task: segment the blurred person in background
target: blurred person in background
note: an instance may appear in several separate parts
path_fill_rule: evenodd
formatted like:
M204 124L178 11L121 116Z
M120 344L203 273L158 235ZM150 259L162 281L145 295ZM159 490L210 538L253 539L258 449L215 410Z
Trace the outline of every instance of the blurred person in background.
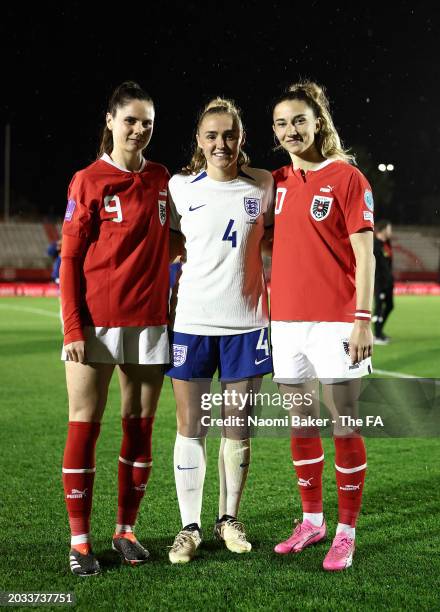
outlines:
M52 259L53 263L51 274L51 280L59 286L59 275L61 260L61 239L52 242L47 249L47 255Z
M374 249L374 254L376 259L375 280L375 310L373 318L375 334L374 340L375 344L384 345L389 343L390 339L383 331L384 326L390 314L394 307L393 299L394 281L392 270L392 248L391 244L392 230L391 222L386 219L377 221L375 226Z

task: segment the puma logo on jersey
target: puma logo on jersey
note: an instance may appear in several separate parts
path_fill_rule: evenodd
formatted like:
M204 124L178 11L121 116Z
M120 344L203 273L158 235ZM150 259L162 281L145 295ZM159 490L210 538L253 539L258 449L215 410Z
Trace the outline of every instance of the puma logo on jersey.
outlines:
M329 193L333 192L334 186L326 185L328 186L322 187L320 188L320 192Z

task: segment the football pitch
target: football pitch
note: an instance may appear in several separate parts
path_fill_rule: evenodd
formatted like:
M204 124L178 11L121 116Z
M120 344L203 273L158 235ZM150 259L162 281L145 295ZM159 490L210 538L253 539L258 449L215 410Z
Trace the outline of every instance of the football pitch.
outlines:
M299 497L291 463L288 438L258 438L253 441L253 457L240 515L254 549L248 555L233 555L213 538L212 528L216 516L218 484L217 466L218 438L208 438L208 464L202 518L204 541L197 558L187 565L173 566L168 562L167 548L181 527L174 484L172 457L175 434L175 410L170 382L165 380L153 435L153 470L137 524L137 537L150 549L151 561L137 568L122 566L111 547L117 500L117 468L120 440L119 395L116 376L112 382L97 451L97 466L92 524L93 545L104 572L99 577L75 578L68 568L69 534L61 481L61 464L67 424L67 404L63 365L60 359L61 335L56 298L0 298L1 507L0 514L0 590L10 592L75 593L77 610L141 611L210 609L215 610L440 610L439 584L440 566L440 438L367 438L368 468L362 512L357 527L357 549L352 568L343 573L325 573L321 566L330 542L308 548L300 554L281 557L272 552L274 544L290 535L294 518L301 518ZM399 296L385 332L392 337L391 345L375 347L374 366L385 377L387 372L440 379L440 298L434 297ZM324 509L331 538L337 524L337 504L332 441L325 437Z

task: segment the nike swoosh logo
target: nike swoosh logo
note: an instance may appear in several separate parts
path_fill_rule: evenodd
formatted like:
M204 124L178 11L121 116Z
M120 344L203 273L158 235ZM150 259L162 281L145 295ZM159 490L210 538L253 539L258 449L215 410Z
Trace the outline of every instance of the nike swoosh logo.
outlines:
M189 207L189 211L194 211L202 207L206 206L206 204L202 205L196 206L191 206Z
M189 467L182 467L179 465L177 466L178 470L188 470L197 469L198 467L199 466Z
M256 358L255 362L255 365L258 365L268 360L271 357L267 357L267 358L261 360L257 360Z

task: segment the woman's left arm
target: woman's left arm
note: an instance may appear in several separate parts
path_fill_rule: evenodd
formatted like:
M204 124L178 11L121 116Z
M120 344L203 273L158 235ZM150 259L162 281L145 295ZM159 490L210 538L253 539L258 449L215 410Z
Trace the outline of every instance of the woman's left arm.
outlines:
M354 252L356 263L356 274L355 278L356 292L356 311L371 311L374 289L375 259L373 253L373 231L364 231L355 233L350 235L350 241ZM352 333L350 338L349 345L350 356L353 364L371 356L373 349L373 337L371 329L371 319L365 320L355 319Z

